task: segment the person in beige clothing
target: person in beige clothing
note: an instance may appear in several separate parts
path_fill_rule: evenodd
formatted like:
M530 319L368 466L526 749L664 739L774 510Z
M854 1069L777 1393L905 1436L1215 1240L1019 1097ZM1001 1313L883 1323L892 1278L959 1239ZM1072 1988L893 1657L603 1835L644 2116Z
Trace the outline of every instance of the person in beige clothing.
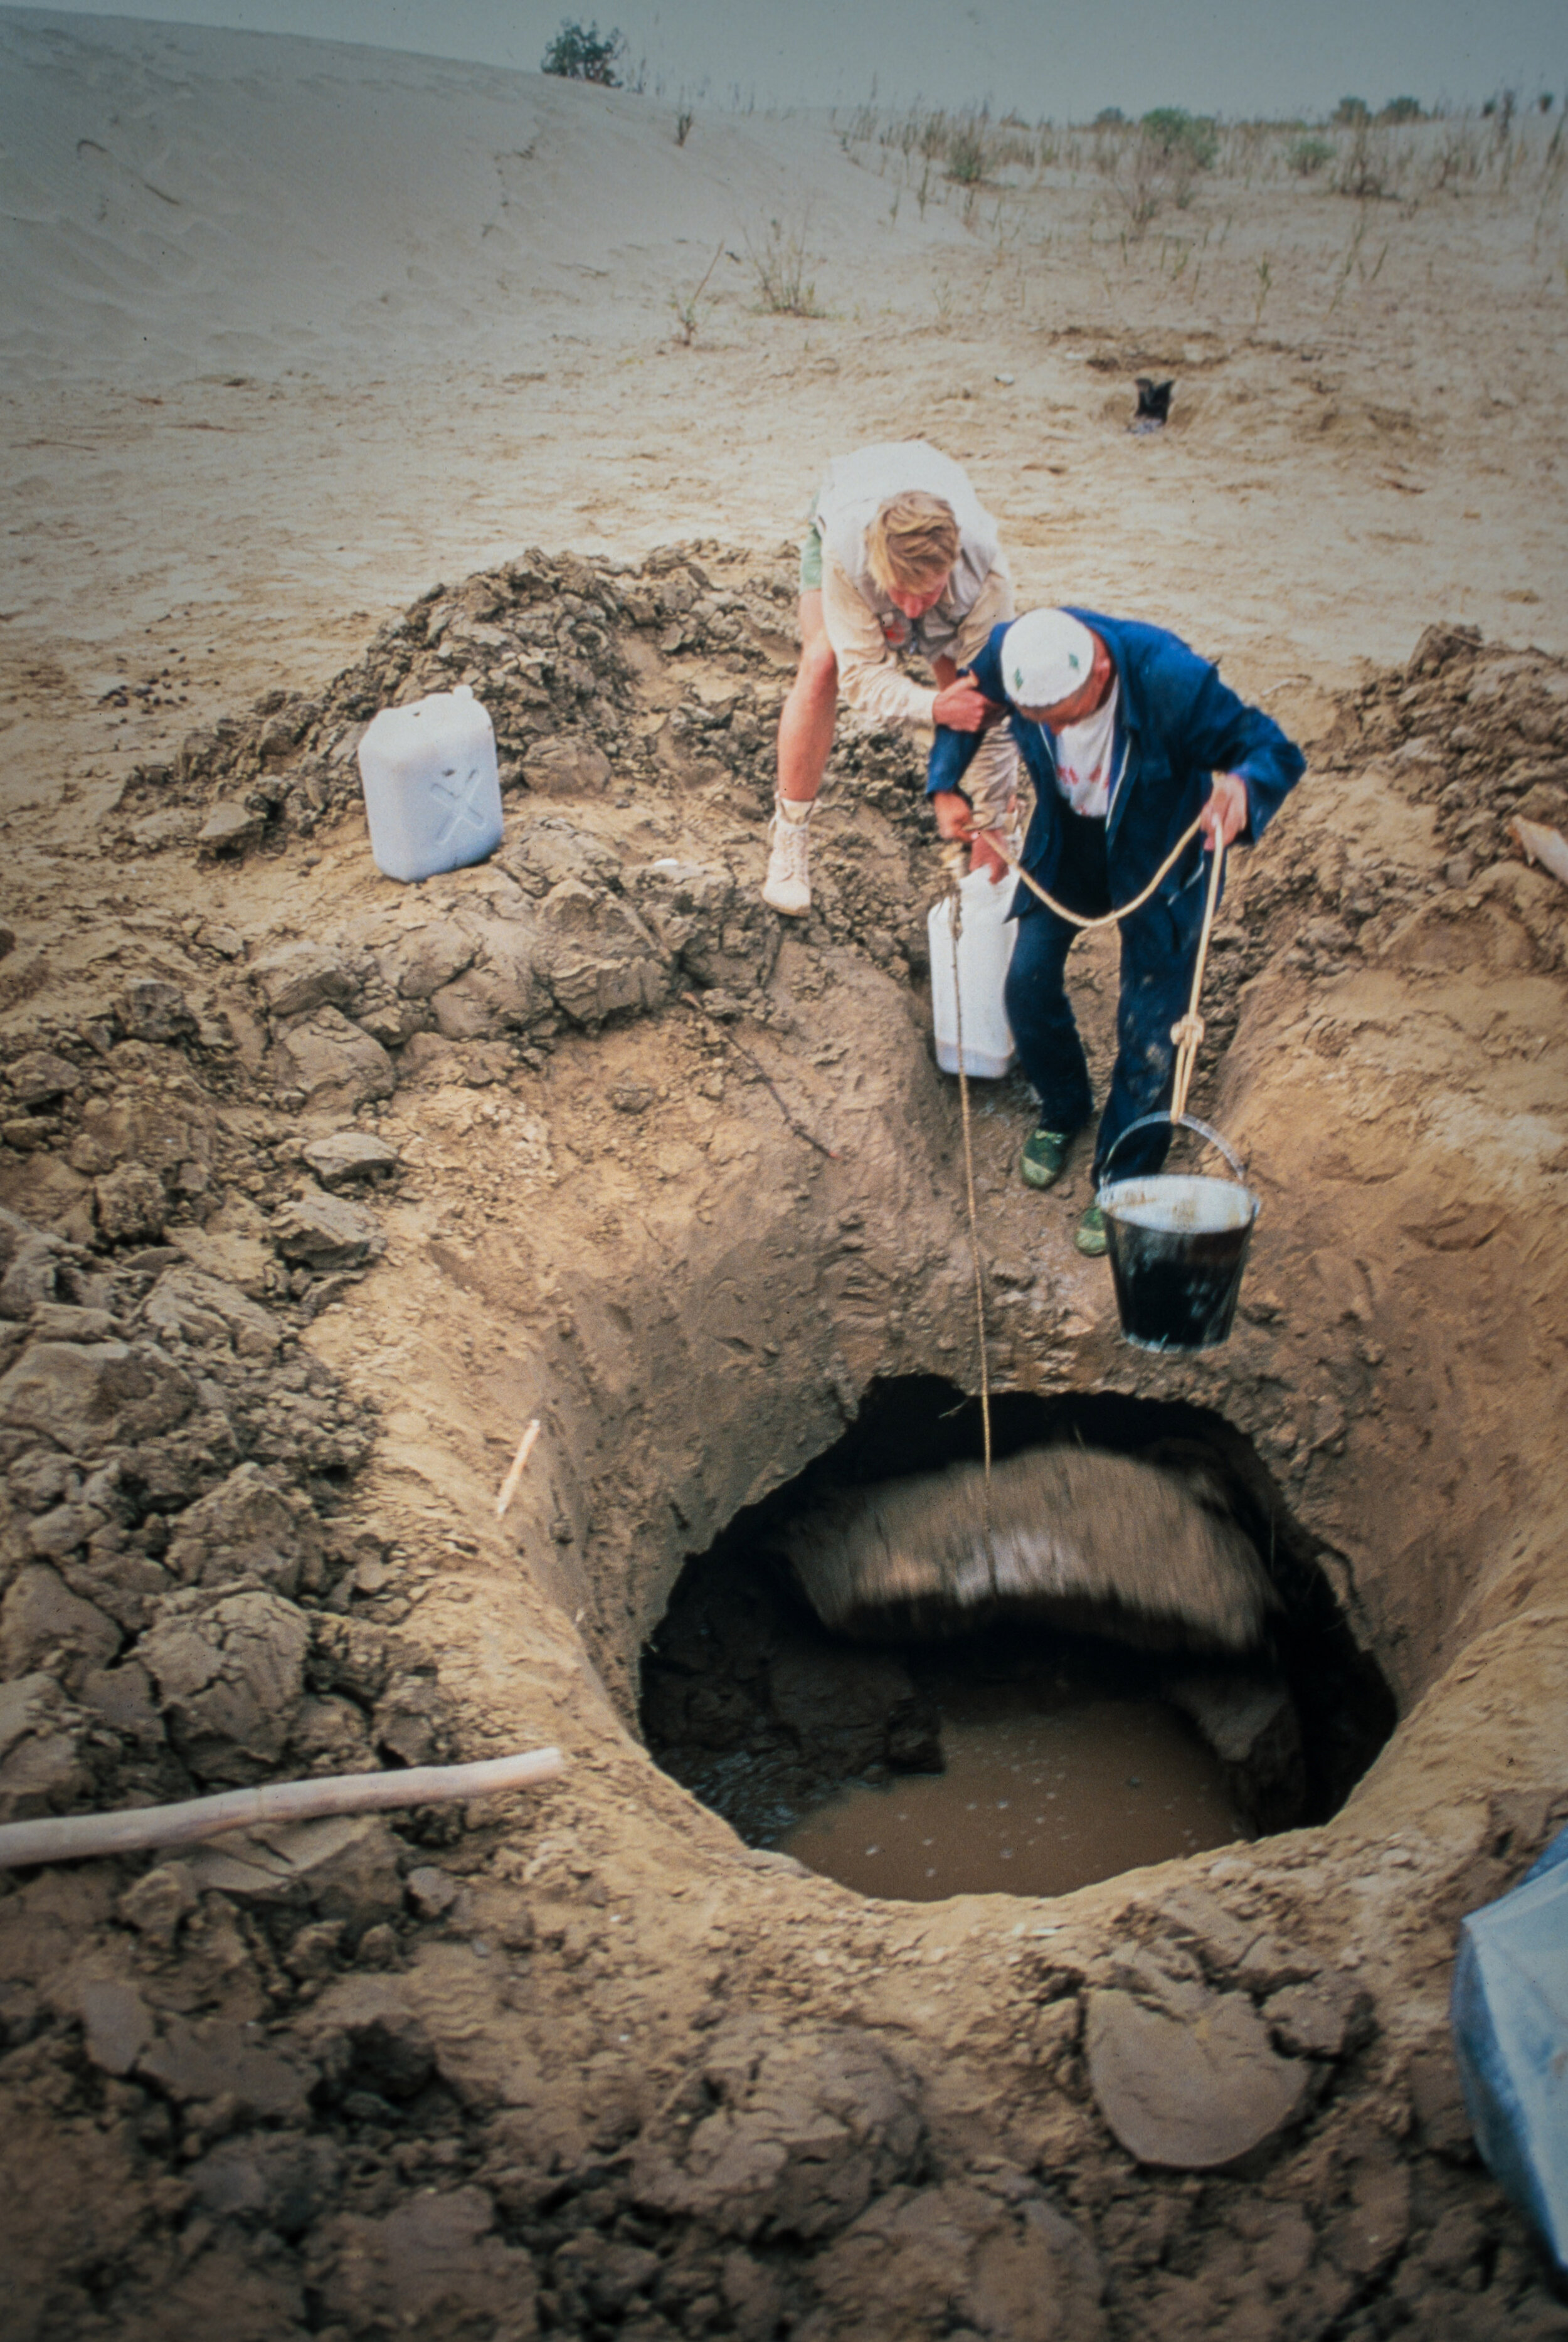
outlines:
M961 466L923 441L870 446L831 463L815 501L801 562L800 667L781 715L778 743L778 787L764 900L781 913L802 916L810 907L807 826L832 747L839 696L869 722L979 732L994 710L959 673L984 645L993 627L1014 616L1012 583L992 517L979 503ZM1004 826L1016 791L1017 756L1005 726L989 730L966 776L965 787L988 816L982 826ZM900 655L919 650L936 681L926 686L903 671ZM994 860L991 847L978 846L975 862Z

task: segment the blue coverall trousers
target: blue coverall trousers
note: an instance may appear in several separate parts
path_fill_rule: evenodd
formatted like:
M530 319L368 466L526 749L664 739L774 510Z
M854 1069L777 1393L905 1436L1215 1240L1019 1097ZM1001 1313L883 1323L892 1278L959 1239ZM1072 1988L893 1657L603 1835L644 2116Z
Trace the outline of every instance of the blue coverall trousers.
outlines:
M1120 927L1120 985L1117 1020L1118 1053L1096 1139L1093 1175L1097 1186L1110 1147L1138 1116L1169 1106L1176 1051L1170 1030L1188 1006L1199 935L1178 922L1163 892ZM1090 1118L1093 1098L1086 1059L1064 980L1066 957L1079 932L1023 890L1024 902L1004 992L1004 1004L1024 1071L1039 1096L1041 1126L1063 1133L1075 1132ZM1111 909L1104 822L1078 816L1064 805L1059 809L1064 834L1062 856L1051 891L1062 903L1087 916ZM1168 1126L1141 1132L1115 1155L1113 1177L1152 1173L1162 1166L1171 1142Z

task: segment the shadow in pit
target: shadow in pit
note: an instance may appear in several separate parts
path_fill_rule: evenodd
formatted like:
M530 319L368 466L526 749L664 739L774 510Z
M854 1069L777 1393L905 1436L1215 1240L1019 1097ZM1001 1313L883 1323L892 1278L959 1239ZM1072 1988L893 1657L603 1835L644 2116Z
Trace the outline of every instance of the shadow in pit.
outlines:
M943 1722L985 1703L1028 1703L1031 1684L1076 1701L1165 1702L1190 1719L1218 1756L1233 1821L1217 1837L1322 1821L1336 1811L1393 1729L1395 1705L1374 1660L1358 1646L1336 1603L1316 1545L1295 1520L1250 1442L1220 1416L1202 1409L1103 1393L1046 1400L1026 1394L999 1394L991 1410L996 1457L1066 1441L1134 1457L1180 1474L1205 1502L1227 1512L1253 1545L1279 1599L1267 1648L1242 1663L1177 1657L1019 1620L974 1614L965 1631L939 1642L856 1642L827 1631L804 1599L781 1551L791 1522L833 1491L934 1471L981 1455L979 1404L937 1376L876 1383L844 1436L795 1479L734 1519L706 1553L690 1557L643 1655L640 1720L654 1758L756 1847L774 1844L848 1787L944 1771ZM1259 1681L1260 1674L1283 1688L1292 1748L1287 1765L1225 1744L1225 1704Z

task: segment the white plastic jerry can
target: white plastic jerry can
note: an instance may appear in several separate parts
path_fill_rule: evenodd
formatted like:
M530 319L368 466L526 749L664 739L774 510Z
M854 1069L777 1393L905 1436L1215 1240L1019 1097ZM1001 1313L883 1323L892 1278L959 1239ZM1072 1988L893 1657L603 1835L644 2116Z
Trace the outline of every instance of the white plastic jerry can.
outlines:
M374 859L384 875L409 883L484 860L502 843L504 826L494 729L488 713L465 686L378 712L359 742L358 756Z
M984 870L972 872L961 881L962 919L957 955L957 996L955 999L951 896L934 904L928 916L928 940L937 1065L944 1073L959 1072L958 1007L962 1006L964 1071L971 1077L999 1078L1010 1073L1017 1055L1004 1007L1004 988L1017 929L1006 916L1014 890L1009 882L994 884Z

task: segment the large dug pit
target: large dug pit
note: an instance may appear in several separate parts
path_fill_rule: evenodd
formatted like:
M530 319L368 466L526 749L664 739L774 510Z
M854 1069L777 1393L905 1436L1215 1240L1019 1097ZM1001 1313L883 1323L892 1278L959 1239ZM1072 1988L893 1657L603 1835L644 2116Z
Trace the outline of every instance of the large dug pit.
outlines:
M864 1892L928 1900L964 1891L1058 1894L1143 1864L1333 1814L1393 1728L1393 1703L1373 1662L1355 1646L1311 1546L1247 1442L1192 1410L1096 1396L1052 1403L1012 1394L996 1406L988 1526L963 1512L956 1539L978 1576L951 1605L875 1584L893 1510L914 1544L934 1546L954 1505L982 1486L979 1408L940 1378L874 1385L857 1423L801 1477L730 1525L711 1552L687 1564L643 1662L641 1718L652 1754L756 1847L775 1847ZM1008 1584L1008 1489L1030 1463L1021 1498L1051 1535L1050 1576ZM1212 1536L1247 1597L1223 1609L1183 1532ZM841 1556L870 1503L875 1558L857 1599L845 1593ZM1117 1592L1096 1600L1091 1565Z
M1237 1142L1265 1206L1231 1342L1191 1359L1123 1345L1104 1270L1071 1249L1085 1168L1043 1201L1012 1176L1027 1102L1005 1086L976 1100L977 1192L1000 1476L1100 1455L1174 1474L1266 1591L1264 1631L1230 1653L998 1599L937 1619L922 1580L896 1616L810 1609L773 1550L814 1512L974 1463L980 1375L954 1097L930 1061L921 947L930 870L908 762L852 742L818 826L816 910L788 934L757 906L772 719L790 664L784 573L689 545L631 569L536 555L417 604L315 703L276 697L137 772L103 846L16 914L3 1016L0 1806L7 1818L557 1743L567 1773L534 1796L6 1877L0 1900L0 2220L12 2329L26 2337L708 2336L812 2342L1189 2337L1560 2337L1565 2314L1470 2141L1446 2036L1456 1918L1512 1883L1563 1816L1568 1666L1558 1385L1568 1270L1552 1237L1568 1129L1560 896L1511 853L1507 815L1562 818L1568 676L1449 630L1351 701L1277 703L1313 747L1313 775L1237 875L1217 939L1203 1111ZM507 839L491 864L404 890L375 876L354 792L355 731L382 702L465 679L495 711L507 772ZM996 1865L1072 1855L1057 1891L976 1892L902 1846L905 1897L792 1859L821 1797L936 1791L996 1723L1036 1737L976 1761L1018 1769L1034 1845L991 1837ZM1218 1711L1243 1679L1296 1728L1227 1761ZM1176 1843L1134 1834L1178 1744L1200 1768ZM1087 951L1081 980L1104 1072L1106 957ZM1102 1797L1089 1848L1034 1817ZM495 1492L531 1419L540 1440L504 1519ZM1147 1699L1174 1740L1127 1739L1124 1706Z

